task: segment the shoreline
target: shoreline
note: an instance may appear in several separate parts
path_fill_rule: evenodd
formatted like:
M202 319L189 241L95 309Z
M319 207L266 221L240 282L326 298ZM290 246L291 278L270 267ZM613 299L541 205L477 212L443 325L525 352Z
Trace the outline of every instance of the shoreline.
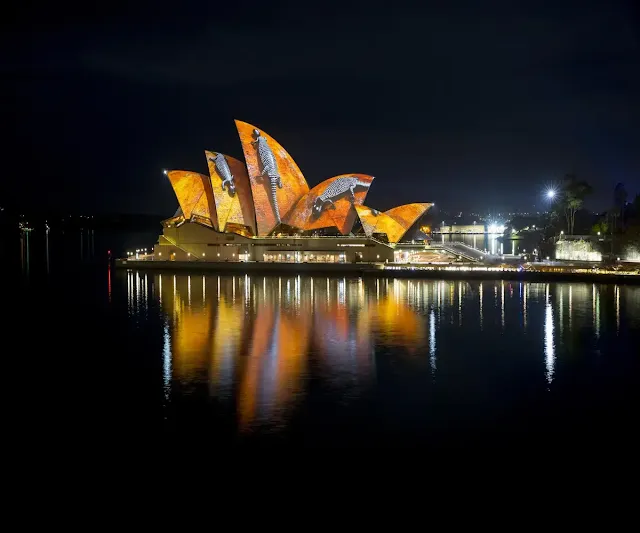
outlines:
M427 268L408 265L388 265L376 263L342 263L338 264L322 263L301 263L197 262L129 260L116 259L114 264L116 268L125 269L165 271L204 272L227 274L247 274L280 275L303 274L355 276L362 277L418 279L491 280L549 282L579 282L629 284L640 284L640 275L611 273L531 270L506 270L492 267L480 268L437 267L431 266Z

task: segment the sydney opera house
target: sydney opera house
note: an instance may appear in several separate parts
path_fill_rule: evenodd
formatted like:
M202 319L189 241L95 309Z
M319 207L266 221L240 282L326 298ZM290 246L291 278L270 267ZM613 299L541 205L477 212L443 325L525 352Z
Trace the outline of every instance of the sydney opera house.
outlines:
M278 142L261 129L244 122L235 120L244 156L244 162L222 153L205 151L209 175L179 170L165 171L178 200L179 208L173 217L163 221L163 232L154 248L154 260L183 261L348 262L392 262L397 244L433 204L427 203L411 203L382 212L363 204L374 178L364 174L342 174L326 179L311 189L294 160Z

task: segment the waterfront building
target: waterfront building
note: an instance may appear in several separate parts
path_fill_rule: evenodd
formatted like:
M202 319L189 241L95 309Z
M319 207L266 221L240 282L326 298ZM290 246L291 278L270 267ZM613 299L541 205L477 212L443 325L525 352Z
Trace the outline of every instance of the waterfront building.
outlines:
M294 160L280 144L264 131L250 124L235 120L245 161L214 151L205 151L209 175L183 170L165 170L180 205L174 216L162 222L163 231L154 247L153 261L242 261L343 263L348 262L393 262L396 249L408 232L433 204L429 203L415 203L399 206L384 212L365 206L364 201L375 177L364 174L340 174L325 180L311 188Z

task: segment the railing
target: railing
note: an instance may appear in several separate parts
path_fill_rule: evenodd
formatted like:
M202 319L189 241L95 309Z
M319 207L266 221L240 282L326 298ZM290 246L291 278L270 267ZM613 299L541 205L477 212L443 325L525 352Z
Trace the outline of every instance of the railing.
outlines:
M470 260L474 261L478 261L480 257L475 257L470 254L460 250L455 245L445 243L441 243L440 246L443 249L449 252L463 257ZM482 255L480 251L472 248L473 251L480 255ZM456 245L461 243L455 243Z

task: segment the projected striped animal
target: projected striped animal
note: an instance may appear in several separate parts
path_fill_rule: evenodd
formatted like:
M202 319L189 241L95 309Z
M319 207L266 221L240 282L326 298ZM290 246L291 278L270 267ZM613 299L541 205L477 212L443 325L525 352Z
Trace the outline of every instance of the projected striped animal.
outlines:
M278 170L276 160L271 148L268 144L267 139L260 134L259 130L254 129L254 134L257 139L251 143L256 146L261 169L260 176L269 178L270 194L277 222L281 224L281 219L277 197L277 188L283 188L282 180Z
M326 205L330 205L335 208L334 201L348 193L352 201L355 201L355 191L357 187L365 188L369 188L370 183L364 182L353 176L345 176L337 179L331 183L323 193L316 198L312 210L312 214L316 216L320 215Z
M219 153L213 158L208 158L214 162L216 170L222 180L221 186L224 191L227 186L228 190L230 196L234 196L236 190L235 186L234 177L232 174L224 155Z

